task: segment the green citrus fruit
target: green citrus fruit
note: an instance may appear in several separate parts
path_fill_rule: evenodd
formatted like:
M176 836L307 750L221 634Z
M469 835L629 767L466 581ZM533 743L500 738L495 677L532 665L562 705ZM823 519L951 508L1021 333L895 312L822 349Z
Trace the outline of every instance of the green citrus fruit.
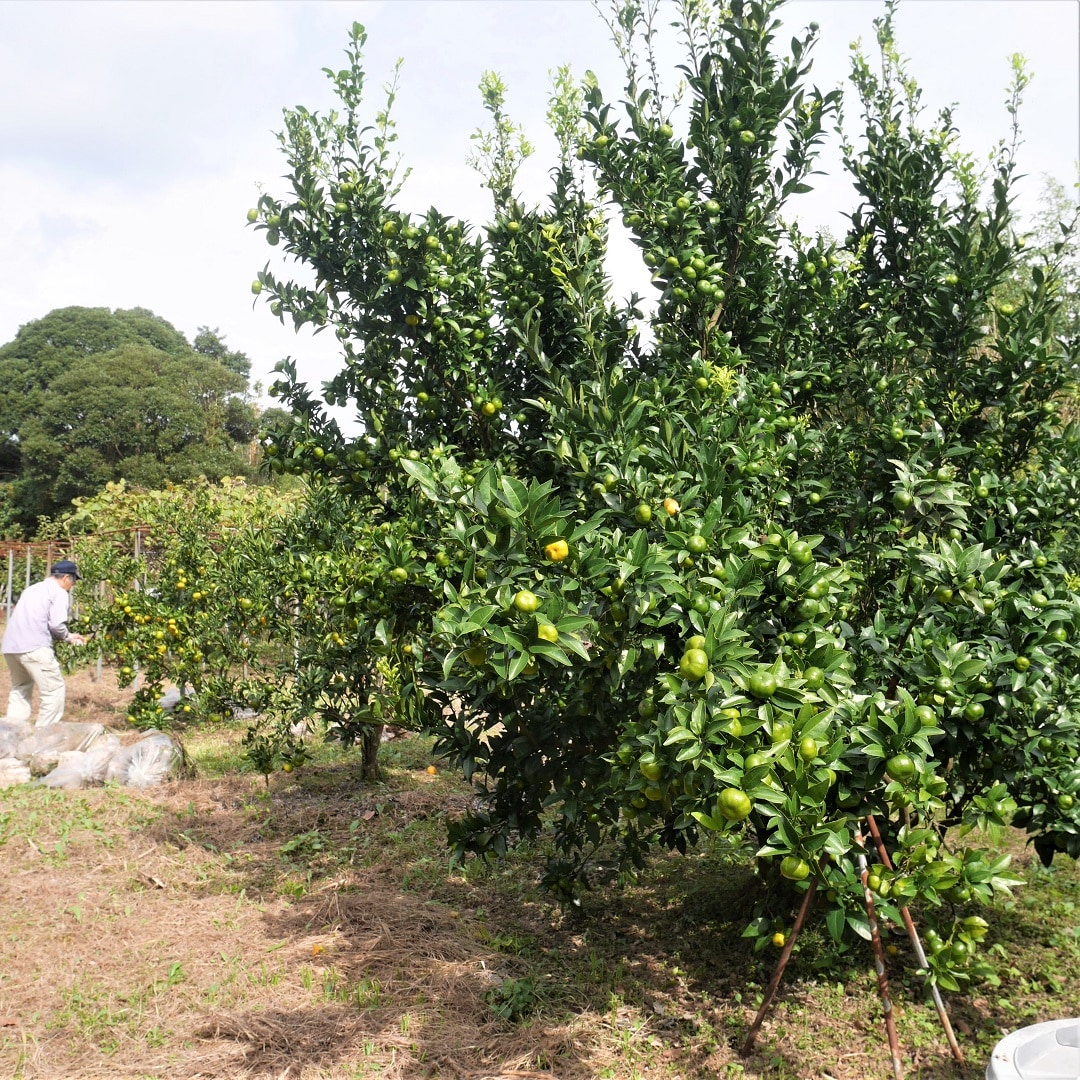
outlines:
M906 784L916 775L917 769L915 762L909 754L897 754L886 761L886 772L889 778L901 784Z
M923 727L937 726L937 715L934 709L926 705L920 705L915 710L915 716Z
M809 875L810 871L810 867L807 861L795 855L789 855L782 860L780 869L782 876L790 880L797 881L805 880Z
M788 721L774 721L771 728L771 742L775 745L783 742L791 738L792 732L792 726Z
M651 781L655 781L659 779L663 772L663 766L658 762L651 758L644 758L639 761L639 770L644 777Z
M515 594L512 601L514 608L520 612L527 614L531 614L536 612L540 606L540 602L536 594L528 590L521 590Z
M709 670L709 662L707 654L701 648L693 648L686 651L680 661L679 670L683 678L689 681L697 681L703 678Z
M702 555L708 550L708 542L706 538L698 533L689 537L686 543L686 547L689 552L694 555Z
M721 815L729 821L737 821L745 819L751 813L752 803L746 793L736 788L726 788L720 792L717 801L717 807Z
M748 685L750 692L753 696L763 700L770 698L774 695L778 687L777 677L770 671L758 671L751 676Z
M792 544L789 550L789 556L796 565L804 566L812 562L814 557L812 549L809 544L804 541L800 540Z

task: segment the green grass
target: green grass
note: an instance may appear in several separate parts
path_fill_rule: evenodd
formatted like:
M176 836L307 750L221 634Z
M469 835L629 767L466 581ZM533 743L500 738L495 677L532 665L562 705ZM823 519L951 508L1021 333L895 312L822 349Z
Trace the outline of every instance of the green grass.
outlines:
M475 1022L538 1035L535 1068L568 1073L567 1063L539 1037L548 1028L588 1021L578 1039L605 1049L591 1074L615 1080L750 1076L778 1080L829 1071L839 1054L848 1054L847 1076L886 1076L886 1050L871 954L862 941L838 951L831 946L819 914L812 914L750 1060L735 1056L778 957L740 936L754 902L765 897L746 848L716 841L685 857L657 853L636 883L607 883L585 894L580 915L561 911L536 892L546 852L541 841L521 845L502 861L451 867L444 840L448 813L466 805L470 789L441 765L433 777L430 740L410 737L383 746L381 779L368 785L360 779L357 753L331 743L291 775L229 783L230 807L209 812L193 800L166 806L120 788L70 793L32 787L0 791L0 859L28 851L48 866L99 868L128 841L142 850L155 843L182 874L189 897L218 896L210 933L239 936L200 974L183 954L156 970L135 971L122 987L106 986L85 971L62 990L60 1007L42 1022L46 1030L118 1060L132 1044L181 1053L168 1022L157 1019L167 1006L242 1012L261 996L301 990L312 1005L372 1016L423 1057L423 1032L437 1020L439 991L411 969L425 954L405 939L400 969L349 966L350 950L288 954L293 935L340 933L318 919L330 896L364 907L364 881L383 880L395 893L380 892L381 903L415 904L455 955L484 957L496 976L478 1001ZM1001 986L976 986L946 999L968 1060L954 1071L906 938L893 935L889 974L905 1062L918 1054L923 1079L980 1080L993 1047L1006 1031L1055 1016L1080 1015L1080 872L1061 854L1049 870L1026 857L1019 834L1011 834L1028 884L984 913L992 925L982 951L997 955ZM129 872L112 883L110 912L96 911L86 889L66 894L61 915L74 931L93 934L96 919L136 918L146 883ZM252 914L275 902L296 913L271 948L241 939ZM388 1060L376 1029L357 1042L354 1056L326 1076L378 1076ZM232 752L216 726L189 730L184 740L196 761L227 763ZM33 1045L0 1031L0 1062L19 1073L33 1058ZM14 948L33 949L33 926L9 918L4 939ZM782 903L776 917L791 918Z

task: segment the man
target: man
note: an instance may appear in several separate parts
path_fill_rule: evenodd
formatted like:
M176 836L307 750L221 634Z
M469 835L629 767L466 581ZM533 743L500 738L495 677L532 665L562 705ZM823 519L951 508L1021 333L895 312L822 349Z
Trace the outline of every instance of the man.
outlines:
M64 641L77 645L85 644L84 636L68 631L67 624L71 588L80 577L76 563L62 559L53 565L49 577L25 589L11 614L0 645L11 676L11 685L6 719L29 721L32 713L31 705L33 689L37 687L40 697L37 726L42 727L61 721L64 711L66 688L62 672L53 650L54 641Z

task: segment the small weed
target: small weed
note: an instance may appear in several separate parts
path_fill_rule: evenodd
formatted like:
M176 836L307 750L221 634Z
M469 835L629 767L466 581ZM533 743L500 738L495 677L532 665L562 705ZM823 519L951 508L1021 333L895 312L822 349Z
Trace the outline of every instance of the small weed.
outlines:
M310 861L328 849L329 839L317 829L296 835L278 848L282 856L290 860L305 862Z
M363 1010L373 1009L379 1006L381 998L381 988L378 979L364 978L358 983L355 990L355 996L358 1009Z
M529 976L521 978L509 978L488 990L483 997L494 1015L506 1021L516 1022L532 1014L539 1006L536 977Z

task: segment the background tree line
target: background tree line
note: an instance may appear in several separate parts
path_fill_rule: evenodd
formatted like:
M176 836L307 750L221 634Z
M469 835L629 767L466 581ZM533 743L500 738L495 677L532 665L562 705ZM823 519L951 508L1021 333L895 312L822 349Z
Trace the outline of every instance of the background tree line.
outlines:
M227 476L252 476L258 465L253 449L261 413L249 387L250 359L243 353L230 349L217 330L202 326L191 343L171 324L148 309L60 308L20 328L14 340L0 347L0 532L9 537L34 535L41 520L67 512L76 498L101 492L109 482L123 480L133 487L151 490L204 475L213 482Z

